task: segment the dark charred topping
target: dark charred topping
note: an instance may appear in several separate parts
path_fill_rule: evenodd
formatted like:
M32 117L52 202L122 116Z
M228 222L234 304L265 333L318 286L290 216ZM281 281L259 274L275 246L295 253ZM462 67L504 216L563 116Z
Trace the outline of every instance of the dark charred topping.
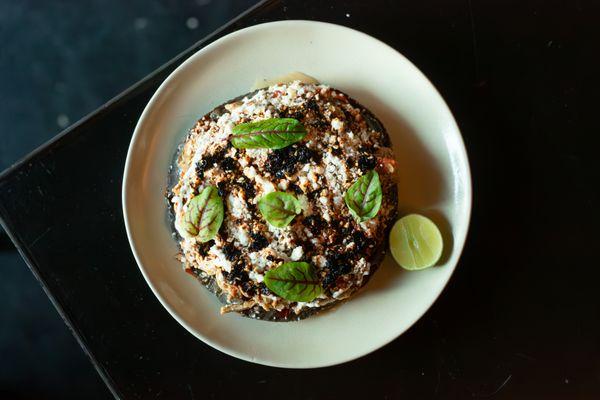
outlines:
M355 244L355 250L359 252L362 252L365 248L369 247L369 240L363 232L358 230L355 230L352 235L353 240Z
M244 293L249 297L251 297L255 295L257 290L256 286L250 281L246 281L241 283L241 288Z
M236 180L236 184L244 191L246 201L248 201L256 196L256 191L253 183L245 176L241 176Z
M197 163L196 164L195 170L197 177L201 180L205 179L204 178L204 172L206 168L206 164L205 160L202 160Z
M309 261L313 255L317 255L320 254L315 252L315 246L311 240L309 239L305 239L307 240L300 240L298 244L302 246L304 255L302 260Z
M219 164L221 168L225 171L233 171L236 167L236 162L233 158L229 157L224 157Z
M321 158L315 151L305 146L298 146L298 148L295 154L294 155L299 163L303 163L304 164L308 163L312 160L316 162L319 162Z
M309 99L305 104L305 109L309 111L312 115L310 120L308 124L313 127L321 131L326 131L330 129L330 124L323 115L320 108L318 104L314 99Z
M223 248L223 253L225 254L225 258L229 261L231 262L235 262L241 255L241 251L232 243L227 242Z
M321 191L321 189L317 189L308 193L307 196L309 199L314 201L319 195Z
M319 235L327 225L326 221L319 215L315 214L308 216L303 219L303 225L309 229L315 236Z
M204 177L204 172L214 167L222 161L227 150L228 149L224 148L218 150L214 153L206 156L202 159L196 163L196 173L201 181Z
M266 286L262 281L260 284L259 282L258 288L259 292L263 295L269 295L273 294Z
M373 245L373 241L369 238L361 231L355 230L347 239L347 243L351 246L349 250L345 251L348 258L360 258L364 256L369 258Z
M223 274L229 283L242 282L248 282L249 278L248 274L244 269L243 263L239 262L234 264L229 273L223 272Z
M330 272L327 272L323 280L322 284L325 289L327 289L336 283L338 275L335 274Z
M349 236L353 229L352 225L350 224L346 224L348 225L340 225L340 234L345 238Z
M272 255L270 254L266 256L266 259L270 261L274 262L278 261L278 259Z
M227 193L226 188L227 190L227 183L224 181L222 181L217 184L218 192L219 196L223 199L224 199Z
M379 136L380 136L381 143L379 144L385 147L391 147L392 145L391 140L388 134L383 131L381 131Z
M210 240L210 241L203 243L196 243L196 247L197 251L200 256L205 257L207 254L209 250L214 244L214 240Z
M359 157L358 162L358 167L362 170L360 171L365 172L374 169L377 163L377 161L375 157L371 155L364 155L364 154Z
M323 287L328 288L335 285L337 278L351 271L351 266L347 262L348 255L342 253L336 253L326 258L326 271L327 271L323 280Z
M330 123L322 116L318 118L310 121L309 125L321 132L329 131L330 125Z
M346 107L342 107L342 111L344 115L346 122L350 124L355 119L351 112L346 109Z
M227 150L227 149L223 148L218 150L214 153L210 154L205 157L199 162L205 169L206 170L214 167L223 160L225 154Z
M166 197L169 203L171 203L173 198L176 195L170 190L169 189L166 193Z
M330 225L334 232L338 237L337 240L339 241L338 245L349 237L353 230L353 227L351 221L344 219L335 220L331 221L329 225Z
M308 110L312 111L316 114L320 114L321 113L320 108L318 104L315 100L311 98L305 104L305 108Z
M279 116L282 118L293 118L301 122L304 118L306 114L303 110L293 109L289 109L289 108L279 112Z
M339 157L342 154L342 150L338 147L333 147L331 150L332 155Z
M288 188L288 189L296 194L302 194L304 193L300 187L294 183L289 183Z
M249 250L253 252L255 251L259 251L269 245L268 241L262 234L258 233L251 232L250 235L252 239L252 242L250 246L249 245Z
M278 178L284 178L286 174L292 175L298 169L299 165L308 163L313 159L316 163L321 159L316 152L300 144L294 144L285 148L272 151L267 160L265 167L266 171Z
M220 118L221 114L215 111L214 111L209 114L210 121L211 120L215 122Z
M348 157L345 161L347 167L349 168L353 168L355 165L355 159L351 157Z
M289 115L290 117L302 122L306 114L300 111L295 111L297 112L294 112Z

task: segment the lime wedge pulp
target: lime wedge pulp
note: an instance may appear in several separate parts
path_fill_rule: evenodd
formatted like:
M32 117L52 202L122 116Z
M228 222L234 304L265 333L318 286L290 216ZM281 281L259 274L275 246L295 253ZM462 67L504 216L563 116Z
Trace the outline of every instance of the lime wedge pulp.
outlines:
M438 228L431 220L423 216L416 214L410 214L398 220L392 228L389 239L392 256L399 265L408 270L419 270L433 266L437 263L442 253L443 245L442 237Z

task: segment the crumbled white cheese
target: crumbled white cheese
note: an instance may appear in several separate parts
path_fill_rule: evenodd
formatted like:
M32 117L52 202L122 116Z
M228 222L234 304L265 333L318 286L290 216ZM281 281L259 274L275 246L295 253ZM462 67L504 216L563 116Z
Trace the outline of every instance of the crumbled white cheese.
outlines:
M326 151L323 156L323 160L325 167L324 177L327 184L333 195L335 204L340 204L344 193L346 185L350 183L348 178L349 172L347 165L342 159Z
M250 271L248 275L251 280L259 283L264 281L264 275L254 271Z
M231 263L227 259L223 251L215 244L209 249L208 254L215 257L211 261L217 266L228 272L232 271L231 270Z
M301 188L303 188L307 186L308 184L308 180L306 176L298 176L298 181Z
M248 232L237 222L239 221L231 220L227 220L227 228L232 238L236 241L243 246L247 246L250 244L250 240Z
M244 200L233 193L230 193L227 197L228 209L231 213L233 217L243 219L250 219L251 215L247 208Z
M312 257L312 261L314 265L321 269L325 267L327 262L326 258L324 256L320 255L317 255Z
M308 180L311 184L312 189L314 190L318 188L319 187L318 176L314 171L310 171L308 174Z
M376 229L378 221L377 218L372 218L372 219L362 222L359 225L363 231L368 232L369 232L373 229Z
M283 179L279 181L278 186L281 189L285 191L286 190L287 190L289 182L285 179Z
M253 165L249 167L245 167L243 170L244 175L250 179L254 179L256 176L256 170Z
M297 198L300 204L300 206L302 210L303 215L307 216L312 214L313 211L311 206L306 195L302 194L301 195L297 195Z
M302 246L298 246L293 250L290 257L292 261L297 261L301 259L304 253L303 250Z
M276 191L274 186L272 182L266 179L259 175L256 175L255 180L256 182L259 186L263 194L265 194Z
M253 267L253 270L258 271L263 271L270 262L266 257L266 255L261 251L256 251L258 252L254 252L248 253L248 257Z
M360 258L362 259L359 259L354 268L354 272L358 274L364 275L368 275L370 272L370 264L367 262L365 258Z
M333 118L335 119L332 119L331 124L332 128L336 131L342 131L344 127L344 123L337 118Z

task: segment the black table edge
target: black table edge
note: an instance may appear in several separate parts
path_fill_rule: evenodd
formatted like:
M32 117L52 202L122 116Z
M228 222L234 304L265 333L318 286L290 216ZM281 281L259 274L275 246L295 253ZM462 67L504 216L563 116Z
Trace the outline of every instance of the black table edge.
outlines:
M123 91L95 110L88 114L54 137L41 145L0 173L0 181L14 173L38 155L46 151L62 139L80 127L108 110L113 105L133 92L146 82L167 68L178 62L187 58L192 50L201 48L221 32L272 0L262 0L257 3L195 43ZM30 270L73 335L84 352L88 356L94 367L113 396L117 399L123 398L109 374L99 363L95 357L88 349L82 335L64 310L59 301L48 289L37 270L36 263L26 246L17 236L12 233L11 226L2 215L8 215L0 203L0 224L16 248Z

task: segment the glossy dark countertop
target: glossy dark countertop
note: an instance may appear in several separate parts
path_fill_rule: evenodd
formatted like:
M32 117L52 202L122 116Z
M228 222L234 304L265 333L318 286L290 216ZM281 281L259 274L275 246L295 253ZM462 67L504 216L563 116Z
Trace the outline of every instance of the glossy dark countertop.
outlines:
M474 185L472 225L463 255L452 280L436 303L418 323L394 342L359 360L326 369L306 370L276 369L247 363L219 353L191 336L168 315L147 287L131 255L122 222L120 190L124 160L133 128L146 102L166 75L195 49L191 49L89 117L0 177L0 217L34 273L38 276L115 395L122 398L316 398L419 398L592 399L600 397L600 306L596 288L599 276L594 245L599 218L598 189L597 125L593 119L597 88L595 76L600 64L596 45L600 27L596 21L599 6L592 2L494 2L482 4L473 1L389 2L328 1L267 1L206 41L248 25L279 19L317 19L351 26L387 42L415 63L439 89L458 121L469 153Z

